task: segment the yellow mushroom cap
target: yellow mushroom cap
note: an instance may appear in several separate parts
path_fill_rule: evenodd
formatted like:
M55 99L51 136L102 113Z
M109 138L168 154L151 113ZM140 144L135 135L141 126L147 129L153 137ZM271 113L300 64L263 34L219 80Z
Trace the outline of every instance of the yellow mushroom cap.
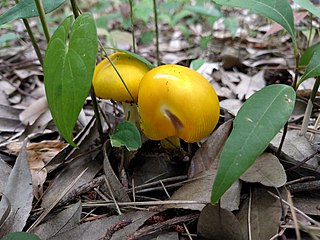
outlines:
M126 89L120 78L111 64L108 59L104 59L96 66L92 82L97 97L105 99L111 99L116 101L125 102L132 102L132 98ZM128 54L121 52L117 52L109 56L109 57L120 74L127 86L136 103L137 100L139 84L141 80L145 73L149 71L148 66L139 60Z
M141 129L147 137L153 140L161 140L173 136L178 137L187 142L195 142L200 140L209 135L215 127L218 121L220 112L219 101L214 89L208 81L199 73L189 68L177 65L164 65L154 68L145 74L140 83L138 98L138 104L141 121Z

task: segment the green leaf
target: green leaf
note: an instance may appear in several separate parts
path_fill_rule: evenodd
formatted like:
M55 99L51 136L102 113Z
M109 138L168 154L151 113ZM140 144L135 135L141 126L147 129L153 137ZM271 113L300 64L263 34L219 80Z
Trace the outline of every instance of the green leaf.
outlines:
M37 236L31 233L23 232L14 232L12 233L11 233L3 237L2 240L39 240L41 239Z
M320 42L317 43L307 48L303 53L301 57L299 62L299 66L300 68L304 68L309 64L311 59L315 52L315 51L319 51L320 49Z
M198 58L200 59L193 60L190 65L191 68L195 70L198 70L205 62L205 60Z
M38 16L38 13L36 5L34 0L20 0L17 4L0 16L0 25L1 25L10 21L21 18L28 18ZM46 14L54 10L60 6L66 1L64 0L42 0L43 6Z
M297 85L299 86L303 81L307 79L312 77L316 77L320 76L320 46L318 46L315 50L306 69L304 73L301 77Z
M147 65L150 69L155 68L155 66L146 59L139 55L129 51L116 48L109 48L120 52L128 53L127 54L133 57Z
M233 129L222 151L218 166L217 174L213 186L212 191L211 202L216 203L219 199L232 184L250 167L259 155L265 150L269 143L285 124L289 118L293 109L295 101L295 92L292 87L280 84L278 85L270 85L257 92L248 99L243 105L239 111L234 121Z
M51 38L49 43L44 62L44 73L46 93L49 107L55 123L62 136L72 145L75 146L72 139L72 131L82 108L85 100L88 95L90 88L95 65L98 43L95 22L90 14L86 13L79 16L73 24L68 46L66 44L69 31L73 21L73 16L68 16L57 29Z
M320 18L320 9L313 4L310 0L294 0L294 2L295 2L302 7L307 10L318 18Z
M294 23L293 12L287 0L231 0L212 0L218 4L227 6L245 8L250 9L260 14L265 17L269 18L278 23L285 29L289 32L294 42L296 42Z
M123 121L118 124L115 130L114 134L110 135L111 145L114 147L120 147L124 146L130 151L136 150L141 147L141 140L140 133L136 126L136 125L131 122L127 121Z

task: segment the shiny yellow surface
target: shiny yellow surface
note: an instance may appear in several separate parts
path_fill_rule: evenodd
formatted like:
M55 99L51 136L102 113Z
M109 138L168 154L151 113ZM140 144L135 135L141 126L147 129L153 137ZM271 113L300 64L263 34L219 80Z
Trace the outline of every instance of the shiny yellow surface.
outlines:
M211 84L200 74L189 68L177 65L164 65L153 69L145 74L140 83L138 98L138 104L141 121L141 129L148 138L155 140L160 140L170 137L175 136L180 138L187 142L195 142L200 140L209 135L213 130L217 123L219 118L220 110L218 98Z
M120 78L110 63L108 59L104 59L96 66L92 82L97 97L105 99L111 99L116 101L125 102L132 102L132 99L129 94L125 87ZM129 55L125 53L121 52L117 52L109 56L110 59L113 63L123 79L127 86L135 101L137 103L138 90L141 79L144 75L150 69L144 63Z

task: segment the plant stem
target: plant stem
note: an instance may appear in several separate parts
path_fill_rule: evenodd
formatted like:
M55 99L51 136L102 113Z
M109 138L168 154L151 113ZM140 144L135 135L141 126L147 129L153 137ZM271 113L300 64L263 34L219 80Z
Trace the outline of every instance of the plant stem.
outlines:
M46 21L45 14L42 2L42 0L35 0L35 2L40 19L41 23L46 39L47 43L49 43L50 37L49 31L48 30L48 26Z
M106 57L115 71L119 77L121 81L129 95L132 100L132 102L135 102L135 100L129 89L127 85L123 79L119 72L111 60L108 56L106 49L105 49L102 44L98 39L99 44L103 51Z
M26 29L31 41L33 47L36 53L38 59L42 67L43 67L43 60L40 49L35 39L34 35L27 19L22 19ZM20 1L16 0L15 1L16 4Z
M70 0L72 8L73 13L75 18L77 18L79 16L79 12L76 1L74 0Z
M97 126L99 134L102 144L105 142L105 138L103 132L102 124L99 110L98 105L98 104L94 90L94 89L91 85L90 94L92 100L92 104L93 108L97 123Z
M160 60L159 43L159 35L158 22L157 5L156 0L153 0L154 16L155 27L156 39L156 51L157 63L158 67L160 64Z
M43 67L43 60L40 49L37 43L31 28L28 21L26 20L28 19L22 19L26 29L31 41L33 47L36 53L38 59L42 67Z
M135 30L134 24L133 13L133 0L129 0L130 10L131 27L132 35L132 36L133 52L136 53L136 48L135 33L134 34Z
M308 101L307 107L305 112L301 129L300 135L305 135L307 131L308 125L309 120L312 113L313 106L315 99L320 83L320 77L317 77L312 90L311 95Z

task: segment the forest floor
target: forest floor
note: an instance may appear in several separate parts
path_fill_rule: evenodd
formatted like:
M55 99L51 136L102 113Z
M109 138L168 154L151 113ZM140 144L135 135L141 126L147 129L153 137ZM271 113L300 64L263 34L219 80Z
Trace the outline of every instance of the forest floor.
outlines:
M318 160L319 127L317 121L320 106L317 97L309 123L307 135L299 135L302 121L315 79L308 79L298 89L295 107L288 124L288 130L280 157L275 157L282 135L282 131L272 140L265 152L220 200L219 206L210 204L211 191L221 150L232 128L232 121L243 104L252 94L269 85L280 84L291 85L296 73L296 65L291 38L279 25L247 10L242 9L214 8L214 4L205 2L197 7L186 1L159 1L159 44L161 64L177 64L190 67L198 71L212 84L220 100L221 112L219 123L215 130L207 139L195 144L182 143L180 149L163 149L158 141L145 140L141 148L135 151L111 147L109 142L101 143L95 121L91 98L88 97L74 132L79 149L69 146L59 135L51 116L46 99L43 72L22 21L17 19L0 26L0 193L4 193L0 205L0 237L12 231L27 231L35 234L42 239L205 239L300 239L315 239L320 238L320 191L320 171ZM99 38L108 51L113 47L125 50L132 50L132 37L130 23L130 8L126 1L107 1L103 3L88 1L79 6L82 11L91 11L96 21ZM134 31L137 53L156 65L156 53L152 1L137 1ZM298 6L293 5L299 50L319 42L319 21ZM124 117L121 104L99 99L99 104L105 115L103 126L107 137ZM51 35L64 17L72 14L69 4L64 2L64 6L47 15ZM30 18L29 22L44 56L47 45L38 18ZM14 3L7 1L0 10L0 15ZM104 54L100 50L97 62L101 60ZM14 196L14 200L8 199L6 195Z

